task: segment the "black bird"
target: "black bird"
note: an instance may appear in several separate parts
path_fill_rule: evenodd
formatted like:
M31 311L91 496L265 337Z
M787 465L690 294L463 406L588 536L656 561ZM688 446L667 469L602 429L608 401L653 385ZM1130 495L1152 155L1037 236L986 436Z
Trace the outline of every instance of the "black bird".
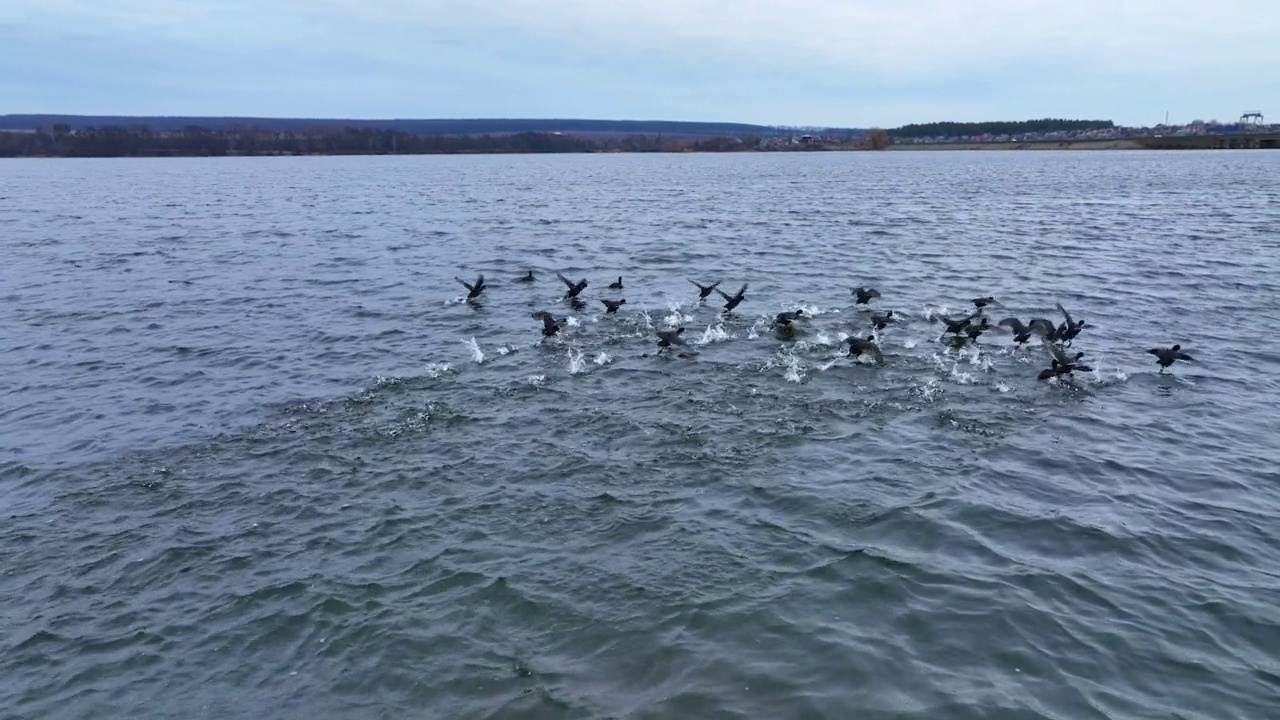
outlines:
M584 279L575 284L566 278L561 274L557 272L557 276L567 286L568 290L565 297L570 299L575 298L588 286L588 281Z
M1055 359L1053 360L1050 368L1041 371L1037 376L1039 380L1047 380L1056 377L1066 376L1070 378L1073 371L1078 370L1087 372L1092 371L1091 367L1084 365L1064 365Z
M669 348L675 345L686 347L688 346L682 336L685 330L682 326L674 330L658 330L657 333L659 337L658 344L660 350L664 348Z
M873 326L877 330L882 330L889 324L895 321L893 318L894 314L893 310L888 310L885 314L880 314L872 313L870 316L870 320Z
M874 336L868 335L865 339L854 337L845 338L849 348L848 356L858 358L865 354L870 354L874 357L876 362L883 362L883 358L882 351L876 343Z
M796 309L798 310L782 312L775 316L773 324L773 328L783 339L794 337L797 328L794 322L804 317L804 313L803 309Z
M981 310L991 304L997 304L993 296L987 296L985 297L973 298L971 301L977 309Z
M978 317L977 313L963 318L957 319L949 318L945 316L937 316L937 319L944 323L947 329L944 334L950 333L958 335L966 329L974 318Z
M1149 353L1155 355L1162 372L1173 364L1176 360L1193 361L1191 356L1181 351L1180 345L1176 344L1168 348L1153 348L1146 351Z
M561 330L563 321L555 319L549 312L543 311L539 311L532 314L534 318L542 319L543 325L542 333L544 337L549 337L555 335Z
M484 278L483 274L480 274L473 285L459 278L455 278L469 290L467 301L475 301L485 289Z
M1025 344L1035 332L1033 328L1028 326L1024 326L1018 318L1014 317L1010 317L999 321L998 325L1007 328L1012 332L1014 342L1020 345Z
M690 282L699 288L699 300L705 300L717 288L720 283L720 280L708 286L704 286L697 282L690 280Z
M1080 361L1086 353L1078 352L1072 357L1068 357L1064 351L1058 346L1052 343L1046 342L1044 346L1051 356L1058 370L1058 374L1068 374L1075 370L1088 371L1093 370L1089 366L1083 365Z
M988 318L983 316L978 324L971 323L964 327L963 331L969 340L976 341L981 334L991 328Z
M1056 303L1057 309L1063 314L1065 321L1058 329L1058 341L1069 343L1086 325L1085 321L1074 322L1071 316L1063 307L1060 303Z
M601 301L606 307L606 314L614 314L627 301L625 299L615 300L601 299Z
M780 313L775 317L775 325L789 325L796 320L804 317L804 313L803 309L798 309L794 311L788 311Z
M716 290L726 301L724 312L730 312L740 304L745 298L745 293L748 287L745 283L736 294L731 296L718 289Z
M623 287L622 277L620 275L616 282L612 283L607 287L610 289L622 289Z
M859 287L852 290L852 294L856 297L855 304L868 304L872 299L881 297L880 292L873 288L866 289Z
M1056 377L1060 374L1058 360L1053 360L1050 368L1042 370L1038 375L1038 380L1044 381Z
M528 270L527 274L517 279L516 282L534 282L535 280L534 274L532 270Z

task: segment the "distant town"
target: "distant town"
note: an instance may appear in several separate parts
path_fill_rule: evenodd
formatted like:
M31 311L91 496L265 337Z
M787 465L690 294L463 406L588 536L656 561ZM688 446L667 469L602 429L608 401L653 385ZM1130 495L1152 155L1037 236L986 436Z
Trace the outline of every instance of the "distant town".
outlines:
M728 123L637 121L494 119L486 120L351 120L179 117L115 117L20 115L0 116L0 157L134 157L435 154L846 151L852 150L1045 149L1261 149L1280 147L1280 125L1266 123L1262 112L1248 111L1235 122L1201 121L1140 127L1119 126L1108 120L1047 119L1000 122L944 122L907 125L895 128L801 128Z

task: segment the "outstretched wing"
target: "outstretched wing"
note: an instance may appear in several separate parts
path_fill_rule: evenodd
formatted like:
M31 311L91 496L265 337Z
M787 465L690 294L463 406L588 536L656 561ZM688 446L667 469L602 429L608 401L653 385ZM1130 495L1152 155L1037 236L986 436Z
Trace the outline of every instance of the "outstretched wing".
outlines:
M474 288L472 284L468 283L460 278L454 278L467 288L469 292L474 292Z
M1055 303L1056 307L1063 315L1067 323L1068 327L1074 327L1074 323L1070 315L1063 306L1059 303Z
M569 280L564 276L560 273L557 273L557 277L571 290L576 287L574 283Z
M997 324L998 326L1008 328L1015 334L1022 334L1030 330L1017 318L1011 317L1000 320Z
M1027 327L1028 330L1038 335L1044 339L1051 339L1056 333L1056 328L1052 322L1045 318L1033 318Z

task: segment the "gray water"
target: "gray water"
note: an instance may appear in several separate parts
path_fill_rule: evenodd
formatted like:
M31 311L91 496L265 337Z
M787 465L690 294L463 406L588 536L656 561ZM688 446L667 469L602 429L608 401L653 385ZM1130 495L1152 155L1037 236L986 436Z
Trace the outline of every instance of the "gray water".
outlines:
M1275 718L1280 710L1280 394L1280 153L968 153L7 161L0 165L0 718ZM992 333L960 351L940 343L936 314L965 314L971 297L997 297L992 317L1054 317L1058 300L1089 325L1075 342L1093 368L1069 382L1038 382L1047 352ZM847 359L842 338L868 330L849 288L873 285L904 320L880 333L885 365ZM721 320L719 299L701 305L689 279L750 287L739 311ZM767 319L795 306L812 312L795 339L778 338ZM567 308L555 272L589 280L585 310ZM1196 358L1162 374L1146 349L1176 343ZM684 325L691 353L657 353L655 329ZM563 337L542 340L537 309L573 318ZM458 281L483 272L491 285L476 306ZM628 299L618 316L603 317L600 297ZM512 282L531 267L537 283Z

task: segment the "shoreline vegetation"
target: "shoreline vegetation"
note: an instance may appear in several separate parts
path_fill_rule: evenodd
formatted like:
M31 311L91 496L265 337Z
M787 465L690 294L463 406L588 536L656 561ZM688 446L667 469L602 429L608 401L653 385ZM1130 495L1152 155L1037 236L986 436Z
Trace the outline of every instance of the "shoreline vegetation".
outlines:
M719 152L1094 150L1278 147L1280 128L1229 128L1211 133L1203 128L1119 128L1109 121L1051 119L1014 122L923 124L890 129L789 128L720 123L549 120L369 121L370 125L328 126L305 120L260 120L248 126L243 119L198 118L210 126L180 123L197 118L139 118L127 125L92 126L89 122L121 118L72 118L65 116L1 116L0 121L0 158L107 157L204 157L356 155L640 153ZM43 118L63 121L28 128Z

